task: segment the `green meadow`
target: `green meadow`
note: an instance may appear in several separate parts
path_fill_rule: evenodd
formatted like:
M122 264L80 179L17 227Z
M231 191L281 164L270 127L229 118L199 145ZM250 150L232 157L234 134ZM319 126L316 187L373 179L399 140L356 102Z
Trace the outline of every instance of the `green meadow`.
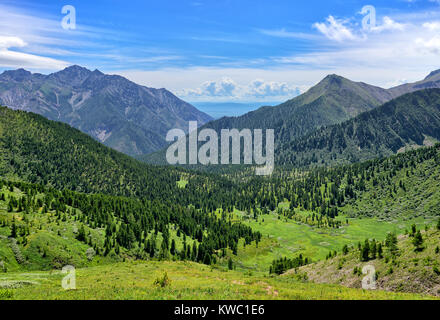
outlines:
M338 285L316 284L302 281L297 274L281 277L247 275L239 271L228 271L214 267L188 262L171 262L167 261L157 262L147 262L135 261L85 268L76 270L76 290L64 290L61 285L62 280L66 275L58 271L20 273L16 274L12 273L0 276L0 299L61 299L65 300L100 299L141 299L170 300L181 299L185 300L214 299L254 299L258 300L277 299L299 300L332 299L385 299L389 300L408 299L433 299L433 297L414 294L388 292L384 291L369 291L342 287ZM167 274L167 281L161 284L161 279Z

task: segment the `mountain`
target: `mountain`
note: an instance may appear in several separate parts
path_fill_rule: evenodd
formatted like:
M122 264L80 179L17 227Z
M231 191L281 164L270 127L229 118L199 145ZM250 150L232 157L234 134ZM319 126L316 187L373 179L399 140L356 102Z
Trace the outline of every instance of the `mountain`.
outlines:
M413 83L404 84L390 89L387 91L389 92L395 97L408 93L410 93L418 90L432 88L440 88L440 70L436 70L436 71L431 72L426 78L420 81Z
M108 146L130 155L146 154L166 146L165 138L167 131L173 128L188 129L188 122L193 120L203 124L211 120L210 116L199 111L191 105L181 100L165 89L155 89L138 85L118 75L107 75L97 70L93 71L75 65L50 75L34 74L22 69L3 72L0 76L0 104L13 108L38 113L49 119L64 122L88 134Z
M239 117L226 117L211 122L205 126L218 130L230 128L247 129L261 128L274 129L276 136L276 142L286 141L301 136L321 126L338 123L351 118L363 112L378 106L393 97L386 90L359 82L354 82L336 75L329 75L305 93L277 106L271 107L266 106Z
M332 164L360 161L380 156L387 156L415 146L432 145L436 140L440 140L440 89L425 89L401 96L373 110L363 113L356 117L340 124L321 128L306 136L297 139L291 142L281 145L275 153L278 164L291 164L297 166L302 166Z
M212 128L218 132L222 129L231 129L235 128L240 130L245 128L254 129L275 129L275 145L298 138L322 126L339 123L349 119L363 112L368 111L393 98L387 90L360 82L354 82L337 75L329 75L305 93L277 106L266 106L238 117L225 117L208 123L202 128ZM165 164L165 149L151 154L139 157L139 159L148 163Z
M402 95L427 88L440 88L440 70L431 73L423 80L415 83L402 85L391 89L385 89L360 82L354 82L337 75L328 75L316 85L303 94L275 107L263 107L239 117L226 117L207 123L203 128L214 128L218 133L222 129L242 128L257 129L275 129L276 160L278 164L291 164L303 166L313 163L330 163L326 160L320 158L319 161L313 153L315 148L310 140L312 135L320 135L323 129L329 126L340 124L364 113L372 110ZM368 159L375 156L388 155L392 154L394 148L370 152L360 157L353 152L337 157L340 162L349 162ZM157 152L144 156L138 158L148 163L165 164L165 148ZM217 172L221 169L210 166L196 166L197 169ZM416 140L398 144L401 148L407 143L414 143L422 146L424 141ZM300 151L305 153L297 156L298 148L304 144L309 144ZM231 173L232 167L227 167L226 171ZM390 137L386 134L384 140ZM426 143L431 143L428 137ZM305 149L310 149L309 155ZM309 141L301 142L304 138ZM329 154L323 156L328 158Z

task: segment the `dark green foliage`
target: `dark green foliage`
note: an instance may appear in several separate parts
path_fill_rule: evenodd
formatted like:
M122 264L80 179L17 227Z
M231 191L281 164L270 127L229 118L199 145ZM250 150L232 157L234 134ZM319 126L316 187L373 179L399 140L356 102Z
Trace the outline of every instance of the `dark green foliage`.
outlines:
M422 251L424 249L423 245L424 241L421 233L419 229L414 235L413 241L412 242L414 246L416 251Z
M308 264L312 262L307 258L303 258L302 254L301 253L298 257L291 259L286 258L288 257L281 258L273 261L269 271L270 274L277 274L279 275L290 269L297 268Z
M234 266L233 267L233 262L231 258L229 258L228 261L228 268L229 270L233 270Z
M398 251L397 243L398 243L397 237L395 233L390 233L392 232L388 233L385 242L385 244L391 254L392 255L396 255Z

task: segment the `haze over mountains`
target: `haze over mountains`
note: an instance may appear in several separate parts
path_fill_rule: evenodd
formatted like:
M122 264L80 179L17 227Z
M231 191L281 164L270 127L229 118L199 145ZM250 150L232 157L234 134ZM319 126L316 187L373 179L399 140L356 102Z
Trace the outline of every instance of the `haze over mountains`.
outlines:
M108 146L130 155L144 154L157 150L166 145L165 136L169 129L175 128L188 129L188 121L198 121L201 125L212 119L209 115L201 112L191 105L181 100L165 89L155 89L138 85L120 76L114 75L107 75L97 70L93 71L75 65L50 75L34 74L22 69L3 72L0 76L0 104L13 108L38 113L49 119L64 122L88 134Z

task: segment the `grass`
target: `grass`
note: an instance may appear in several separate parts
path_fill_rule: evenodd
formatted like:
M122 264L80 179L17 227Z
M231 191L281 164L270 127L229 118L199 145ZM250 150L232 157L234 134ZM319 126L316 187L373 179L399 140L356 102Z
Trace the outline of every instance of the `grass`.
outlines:
M364 276L353 273L355 266L361 270L366 265L373 265L376 271L378 288L382 289L395 291L416 292L440 296L440 253L435 251L440 243L440 231L432 228L427 231L422 230L422 234L424 241L424 249L421 251L415 251L415 246L411 243L413 238L406 235L399 236L398 246L399 250L397 255L393 257L385 250L383 259L378 258L367 262L360 262L360 254L357 248L351 249L347 255L339 254L334 258L328 260L324 260L314 264L300 268L300 272L305 272L310 280L319 283L328 283L339 284L351 287L361 287L361 280Z
M77 300L88 299L143 299L166 300L182 299L186 300L213 299L254 299L258 300L277 299L299 300L330 299L432 299L432 297L413 294L387 292L383 291L369 291L347 288L336 285L316 284L299 281L295 275L283 277L248 276L238 271L224 271L190 262L127 262L101 266L79 269L76 273L77 290L64 290L61 286L61 280L65 275L58 272L38 272L22 274L8 274L0 277L0 287L4 284L0 292L0 299L73 299ZM166 272L171 283L163 288L154 284L155 280L163 277ZM19 288L11 289L13 283Z
M244 248L242 240L238 250L238 256L231 256L238 268L250 270L257 272L268 272L269 267L273 260L284 256L293 257L301 253L314 261L323 260L330 251L340 251L344 245L353 245L360 241L363 242L366 238L384 240L388 232L394 232L402 235L413 223L420 227L429 222L422 217L407 220L398 218L387 222L376 218L349 218L343 214L336 219L343 221L343 226L339 228L318 228L296 222L282 217L278 218L277 214L273 212L267 215L259 216L258 221L252 219L244 221L254 230L262 232L263 238L257 247L254 242ZM344 224L348 219L348 225Z

